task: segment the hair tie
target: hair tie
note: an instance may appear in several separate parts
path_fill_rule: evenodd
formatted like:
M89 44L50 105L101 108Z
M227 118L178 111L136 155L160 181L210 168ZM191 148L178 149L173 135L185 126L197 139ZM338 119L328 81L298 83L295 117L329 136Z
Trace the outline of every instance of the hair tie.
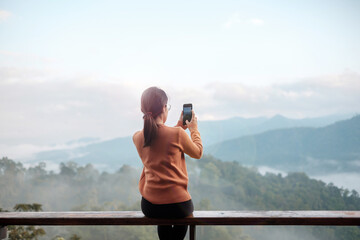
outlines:
M152 116L152 112L146 112L148 113L144 114L143 118L145 119L147 117L151 117Z

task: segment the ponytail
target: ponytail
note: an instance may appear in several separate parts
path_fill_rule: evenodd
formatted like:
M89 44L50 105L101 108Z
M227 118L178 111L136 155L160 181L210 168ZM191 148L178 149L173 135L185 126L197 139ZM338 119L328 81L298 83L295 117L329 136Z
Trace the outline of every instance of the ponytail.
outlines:
M144 137L144 143L143 147L151 146L152 142L156 139L157 135L158 127L155 120L158 115L162 113L163 106L167 104L168 99L166 94L163 90L156 87L150 87L143 92L141 99L141 109L144 114L144 125L143 129Z
M145 114L144 121L144 127L143 131L144 133L144 143L143 147L146 147L151 145L152 140L156 138L157 134L158 127L155 120L152 116L146 116Z

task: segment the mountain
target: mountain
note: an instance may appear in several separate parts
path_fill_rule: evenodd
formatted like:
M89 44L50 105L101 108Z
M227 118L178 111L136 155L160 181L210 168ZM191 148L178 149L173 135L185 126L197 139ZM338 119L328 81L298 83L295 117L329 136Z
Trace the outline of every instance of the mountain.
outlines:
M119 168L124 164L139 167L142 165L132 141L130 136L100 142L96 139L81 139L74 142L86 142L90 143L81 147L47 151L41 152L36 154L32 162L37 162L42 161L56 163L71 161L81 164L91 163L101 170L113 171ZM279 115L269 118L262 117L258 118L234 118L218 121L199 121L199 127L204 147L221 141L220 145L226 144L226 140L234 138L238 138L242 136L255 134L270 130L282 128L289 128L294 126L299 127L309 126L314 127L322 126L328 123L332 123L341 116L335 116L307 119L289 119ZM215 153L216 156L222 157L223 152L217 145L204 148L206 149L219 150L219 152L209 151ZM234 159L231 154L229 159ZM246 149L246 151L251 151L251 149ZM246 148L247 144L242 147ZM253 147L251 144L249 147Z
M324 117L314 118L293 119L287 118L281 115L276 115L270 118L261 117L257 118L246 118L236 117L224 120L199 122L199 130L201 134L204 146L211 145L215 143L243 136L252 135L275 129L302 127L321 127L329 125L341 120L350 118L352 115L333 115Z
M36 154L34 162L44 161L45 162L60 163L62 162L73 161L79 164L84 164L91 163L99 169L101 170L114 171L118 169L125 164L135 166L141 166L141 161L140 161L134 145L132 141L132 137L124 137L105 141L94 143L84 146L72 149L65 149L48 151L40 152Z
M285 129L271 130L263 133L236 138L211 145L206 147L205 151L210 154L229 161L236 161L246 165L259 166L268 166L285 171L304 171L308 173L320 173L346 171L360 171L360 114L348 120L340 121L325 127L317 128L302 127Z

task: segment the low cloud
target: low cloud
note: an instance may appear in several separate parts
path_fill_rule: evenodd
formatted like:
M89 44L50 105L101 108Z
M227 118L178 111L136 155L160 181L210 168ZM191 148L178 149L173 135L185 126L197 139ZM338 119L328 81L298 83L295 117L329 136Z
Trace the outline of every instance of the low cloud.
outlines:
M75 76L71 77L59 75L55 72L15 68L1 68L0 73L0 107L1 111L0 142L8 145L21 143L46 144L60 143L83 137L111 137L129 135L137 125L136 117L141 120L139 93L135 85L119 82L108 82L95 79L91 76Z
M4 10L0 10L0 23L1 23L5 21L10 17L12 16L12 13L8 11Z
M70 149L74 149L80 147L85 146L92 143L98 142L100 140L93 140L95 141L83 142L75 142L66 144L46 145L23 144L14 145L0 144L0 151L2 155L0 158L6 156L12 159L16 159L18 161L31 162L35 156L36 153L40 152L58 150ZM72 156L72 158L79 157L78 155L76 156Z
M213 97L222 107L218 114L222 116L231 117L231 115L246 116L252 117L259 116L272 116L276 114L281 114L290 117L298 118L307 117L314 117L335 114L341 114L358 113L360 109L360 75L353 72L346 72L337 75L321 76L311 78L303 79L291 84L282 84L259 87L248 86L238 83L223 83L219 82L208 84L206 88L213 91Z
M10 147L21 144L22 151L32 153L47 147L36 147L58 144L83 137L98 137L106 139L129 135L142 128L142 114L140 110L140 100L141 94L149 85L137 84L117 79L99 79L93 76L63 76L55 71L14 68L0 68L0 109L1 113L0 128L0 147L2 152L16 152L16 148ZM175 124L181 113L182 104L192 102L199 121L224 119L236 116L248 117L269 116L280 114L293 118L314 117L335 114L360 113L360 74L351 72L345 72L337 75L321 76L299 80L290 84L282 84L257 87L239 83L213 82L205 85L201 88L186 86L175 86L171 84L159 86L167 92L172 106L167 123L171 125Z

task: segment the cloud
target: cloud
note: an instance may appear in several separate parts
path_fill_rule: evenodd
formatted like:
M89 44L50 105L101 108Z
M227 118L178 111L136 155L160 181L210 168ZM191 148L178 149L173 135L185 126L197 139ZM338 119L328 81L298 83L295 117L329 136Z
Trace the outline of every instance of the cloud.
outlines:
M207 89L213 90L213 97L221 107L216 115L230 117L235 115L252 117L259 116L272 116L276 114L281 114L290 117L300 118L303 117L314 117L335 114L343 114L356 113L360 112L360 78L359 73L349 72L346 72L335 75L321 76L303 79L290 84L281 84L259 87L248 86L238 83L223 83L219 82L208 84Z
M92 140L94 141L83 143L85 142L74 142L70 144L66 144L46 145L22 144L12 145L4 144L0 144L0 151L2 155L1 157L7 156L10 158L18 160L22 160L26 162L32 160L36 153L46 151L72 149L85 146L92 143L98 142L100 140ZM73 158L78 156L72 156Z
M2 10L0 10L0 23L6 21L8 18L12 16L12 13L8 11Z
M133 83L125 80L111 79L83 75L64 76L58 72L35 69L11 68L0 68L0 142L1 152L7 152L16 153L18 149L9 147L19 145L20 152L31 153L51 144L58 144L83 137L98 137L105 139L131 135L137 130L142 128L142 114L140 110L140 98L143 90L152 85L148 83L144 84ZM289 84L280 84L257 87L242 83L230 82L212 82L201 87L181 86L170 83L159 86L167 92L172 109L169 114L167 123L171 126L177 122L181 112L182 104L192 102L199 121L224 119L236 116L248 117L269 116L280 114L294 118L323 116L333 114L350 114L360 112L360 74L352 72L345 72L337 75L317 76L300 80Z
M141 124L140 99L140 92L135 85L118 81L101 81L91 76L65 76L51 71L17 68L0 68L0 107L1 111L0 128L0 143L8 144L29 143L37 145L60 143L86 136L98 136L106 138L129 135Z
M241 19L240 14L236 13L229 17L227 21L224 25L224 27L228 29L234 26L234 25L238 25L242 24L247 25L261 26L264 25L264 20L263 20L259 18L249 18L251 19L242 18Z

